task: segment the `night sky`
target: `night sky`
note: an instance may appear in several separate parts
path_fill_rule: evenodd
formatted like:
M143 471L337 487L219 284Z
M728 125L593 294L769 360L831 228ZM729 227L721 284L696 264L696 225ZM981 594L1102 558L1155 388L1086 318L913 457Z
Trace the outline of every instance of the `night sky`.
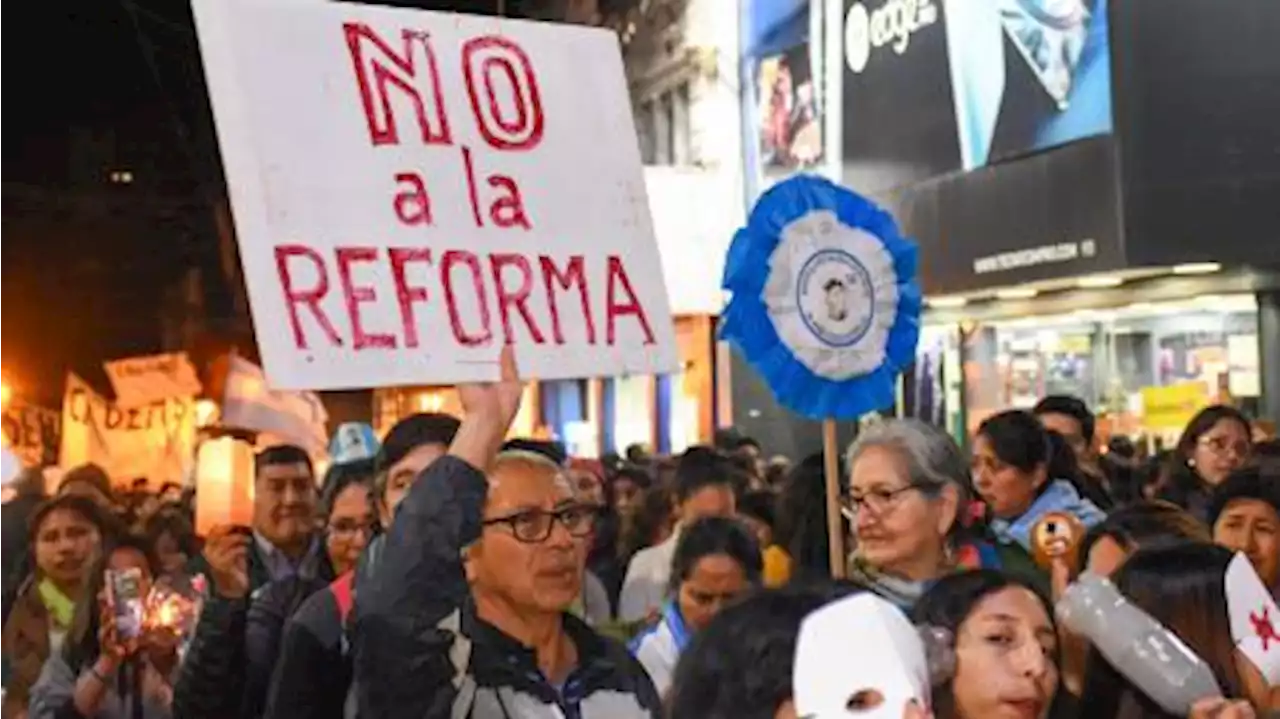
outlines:
M214 321L230 313L230 294L220 276L214 208L224 193L189 6L184 0L48 0L10 5L8 100L3 132L2 355L4 380L21 396L56 407L68 369L101 385L101 360L158 350L162 335L157 310L166 301L163 290L195 266L206 279L205 308ZM451 2L401 2L389 4L492 15L497 0L458 0ZM507 13L519 17L522 3L508 0ZM120 172L130 172L131 183L119 182Z

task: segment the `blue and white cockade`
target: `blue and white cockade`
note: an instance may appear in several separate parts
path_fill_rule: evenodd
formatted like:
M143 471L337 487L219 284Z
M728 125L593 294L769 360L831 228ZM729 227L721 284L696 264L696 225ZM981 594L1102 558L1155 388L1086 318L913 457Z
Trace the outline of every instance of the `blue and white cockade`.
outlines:
M827 180L802 174L774 186L756 202L746 227L737 232L727 255L723 287L733 294L721 317L721 336L734 342L764 379L782 405L813 419L851 419L894 404L896 376L915 359L922 299L916 279L917 251L915 244L900 236L893 218L870 201Z

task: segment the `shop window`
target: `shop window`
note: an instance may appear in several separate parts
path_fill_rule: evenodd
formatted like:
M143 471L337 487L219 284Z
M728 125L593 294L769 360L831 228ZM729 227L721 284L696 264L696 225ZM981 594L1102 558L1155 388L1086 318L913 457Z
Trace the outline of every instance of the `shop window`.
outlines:
M1251 294L1195 298L1184 302L1136 303L1122 308L1078 311L1067 315L1026 317L968 327L964 335L964 401L970 434L987 415L1009 408L1029 408L1045 395L1068 394L1083 398L1102 419L1103 432L1140 436L1158 435L1163 445L1179 427L1177 422L1162 421L1156 426L1147 421L1143 400L1155 390L1178 387L1193 388L1200 404L1228 401L1249 411L1256 408L1260 391L1256 303ZM1198 407L1188 407L1188 418Z

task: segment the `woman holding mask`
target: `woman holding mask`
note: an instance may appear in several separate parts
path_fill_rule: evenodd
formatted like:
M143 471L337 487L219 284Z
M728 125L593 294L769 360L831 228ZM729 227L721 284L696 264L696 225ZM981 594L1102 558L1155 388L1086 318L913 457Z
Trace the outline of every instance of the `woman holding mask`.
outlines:
M1057 631L1049 601L1029 584L995 571L981 570L947 577L935 584L917 605L912 615L916 623L948 630L954 641L955 665L953 678L934 691L933 708L937 719L1041 719L1051 715L1059 686Z
M85 594L89 568L99 555L103 533L102 514L97 504L83 496L65 495L52 500L36 508L30 519L30 538L35 570L19 590L13 609L3 628L3 655L13 675L6 677L3 711L4 717L17 717L26 707L31 689L50 655L59 651L72 625L77 604Z
M144 629L136 636L126 636L117 620L117 611L106 585L108 573L136 572L139 576L138 596L146 600L157 568L145 542L126 537L118 542L91 571L89 590L77 607L76 617L62 651L51 655L31 693L30 718L35 719L52 719L70 716L91 717L98 719L166 719L171 716L172 691L170 678L177 667L179 637L167 628Z
M1156 496L1184 508L1199 520L1207 522L1212 489L1221 483L1233 472L1241 468L1250 457L1252 446L1252 426L1247 417L1235 408L1223 405L1215 405L1203 409L1191 419L1162 470Z
M635 638L629 647L646 670L660 695L669 689L676 664L691 638L704 628L722 608L761 582L762 560L758 542L737 519L711 517L698 520L683 532L674 554L671 576L671 597L663 607L660 619L655 625Z

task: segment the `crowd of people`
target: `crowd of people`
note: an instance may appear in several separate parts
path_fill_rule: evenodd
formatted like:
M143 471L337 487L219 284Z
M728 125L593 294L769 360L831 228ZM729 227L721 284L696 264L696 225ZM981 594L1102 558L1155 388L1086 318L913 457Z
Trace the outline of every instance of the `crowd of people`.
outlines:
M71 469L51 497L43 497L38 471L19 480L17 497L4 505L4 716L215 719L393 717L774 718L813 714L795 703L795 658L802 625L815 611L843 598L870 592L918 624L941 631L953 661L921 705L864 708L851 698L842 716L1140 719L1171 716L1090 642L1058 625L1054 604L1082 571L1109 578L1126 599L1162 624L1208 665L1222 692L1195 705L1190 717L1234 719L1280 711L1280 690L1233 642L1224 583L1235 552L1243 553L1267 587L1280 588L1280 474L1267 443L1255 445L1250 419L1229 406L1209 406L1190 421L1177 445L1148 472L1132 457L1098 453L1094 417L1079 399L1050 396L1032 411L1010 410L984 419L965 452L945 431L915 420L889 419L864 427L842 458L843 525L850 548L845 578L831 579L822 457L765 460L758 441L730 433L673 457L571 458L554 442L507 438L522 395L508 358L504 381L460 386L465 418L420 413L397 422L371 455L333 464L319 479L306 451L282 444L256 455L252 526L219 526L201 538L192 530L194 493L179 486L116 488L96 466ZM113 603L107 571L136 570L147 589L161 583L198 593L197 616L186 626L127 632ZM1049 515L1068 517L1081 530L1068 551L1046 557L1037 529ZM849 640L850 669L885 650Z

